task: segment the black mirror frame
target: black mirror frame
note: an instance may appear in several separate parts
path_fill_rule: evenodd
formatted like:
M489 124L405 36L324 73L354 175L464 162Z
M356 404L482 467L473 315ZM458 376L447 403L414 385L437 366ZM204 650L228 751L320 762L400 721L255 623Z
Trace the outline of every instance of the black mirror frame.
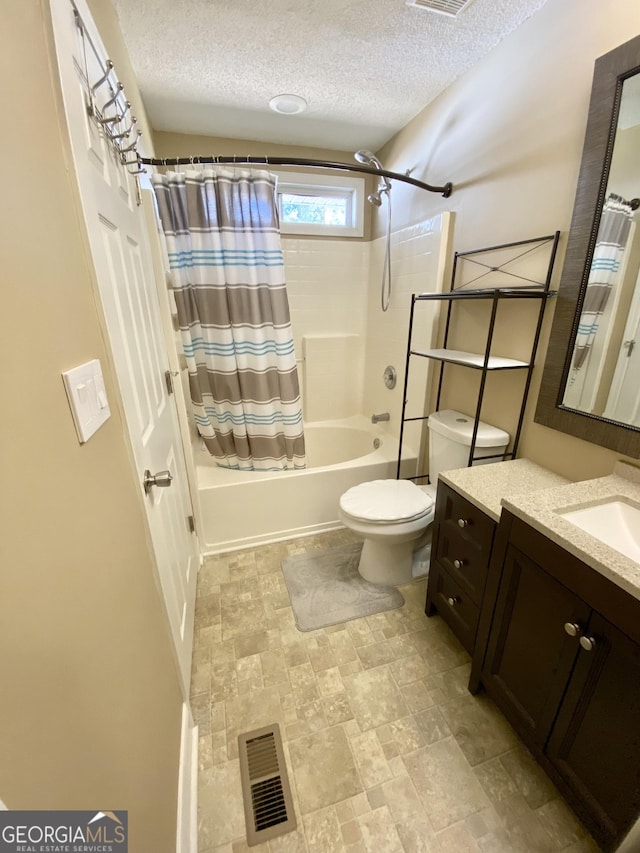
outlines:
M551 333L534 420L544 425L635 458L640 457L640 429L564 406L562 402L576 331L598 231L608 179L623 82L627 78L640 72L640 35L599 58L595 64L587 126L572 221L556 304Z

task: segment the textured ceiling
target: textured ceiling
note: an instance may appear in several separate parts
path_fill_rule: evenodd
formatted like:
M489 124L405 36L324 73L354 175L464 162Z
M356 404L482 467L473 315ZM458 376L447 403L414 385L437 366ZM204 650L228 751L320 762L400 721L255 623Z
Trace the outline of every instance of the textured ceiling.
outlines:
M544 5L547 0L475 0L455 19L406 5L405 0L113 0L153 128L160 130L340 149L379 148L449 84L477 62L515 28ZM307 112L294 116L277 115L268 109L269 100L279 93L295 93L307 99Z

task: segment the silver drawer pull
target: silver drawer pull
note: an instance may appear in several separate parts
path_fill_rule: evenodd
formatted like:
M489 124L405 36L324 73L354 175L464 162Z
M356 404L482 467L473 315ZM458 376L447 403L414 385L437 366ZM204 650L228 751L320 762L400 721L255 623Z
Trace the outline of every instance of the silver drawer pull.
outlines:
M568 622L564 624L564 629L567 634L572 637L576 637L581 634L581 630L580 626L576 623Z
M460 569L465 565L466 561L463 559L453 559L453 564L456 569Z
M580 645L585 651L590 652L594 649L597 644L596 639L591 636L581 636L579 640Z
M460 603L460 601L459 597L456 596L447 598L447 603L452 607L453 607Z
M462 518L458 518L457 523L459 527L464 528L470 525L470 521L467 519Z

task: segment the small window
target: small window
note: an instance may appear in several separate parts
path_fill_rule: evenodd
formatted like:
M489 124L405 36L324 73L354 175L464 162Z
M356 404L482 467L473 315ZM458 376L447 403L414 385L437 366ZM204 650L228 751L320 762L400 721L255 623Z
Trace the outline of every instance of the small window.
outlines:
M300 173L293 175L289 173L278 176L277 199L281 232L285 234L301 234L335 236L363 236L364 201L364 180L360 178L328 177Z

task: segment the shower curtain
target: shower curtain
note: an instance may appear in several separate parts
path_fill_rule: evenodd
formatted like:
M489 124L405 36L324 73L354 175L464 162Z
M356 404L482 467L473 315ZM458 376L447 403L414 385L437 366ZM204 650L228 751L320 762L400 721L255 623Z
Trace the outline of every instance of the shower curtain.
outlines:
M198 431L219 466L247 470L274 470L305 467L305 453L298 377L294 351L275 198L275 178L267 172L231 171L219 168L152 175L152 180L166 243L183 348L188 366L190 393Z
M633 217L633 212L628 203L615 194L609 194L603 206L602 214L577 332L569 380L569 384L573 384L576 380L579 370L585 365L598 331L601 317L615 287L626 249Z

